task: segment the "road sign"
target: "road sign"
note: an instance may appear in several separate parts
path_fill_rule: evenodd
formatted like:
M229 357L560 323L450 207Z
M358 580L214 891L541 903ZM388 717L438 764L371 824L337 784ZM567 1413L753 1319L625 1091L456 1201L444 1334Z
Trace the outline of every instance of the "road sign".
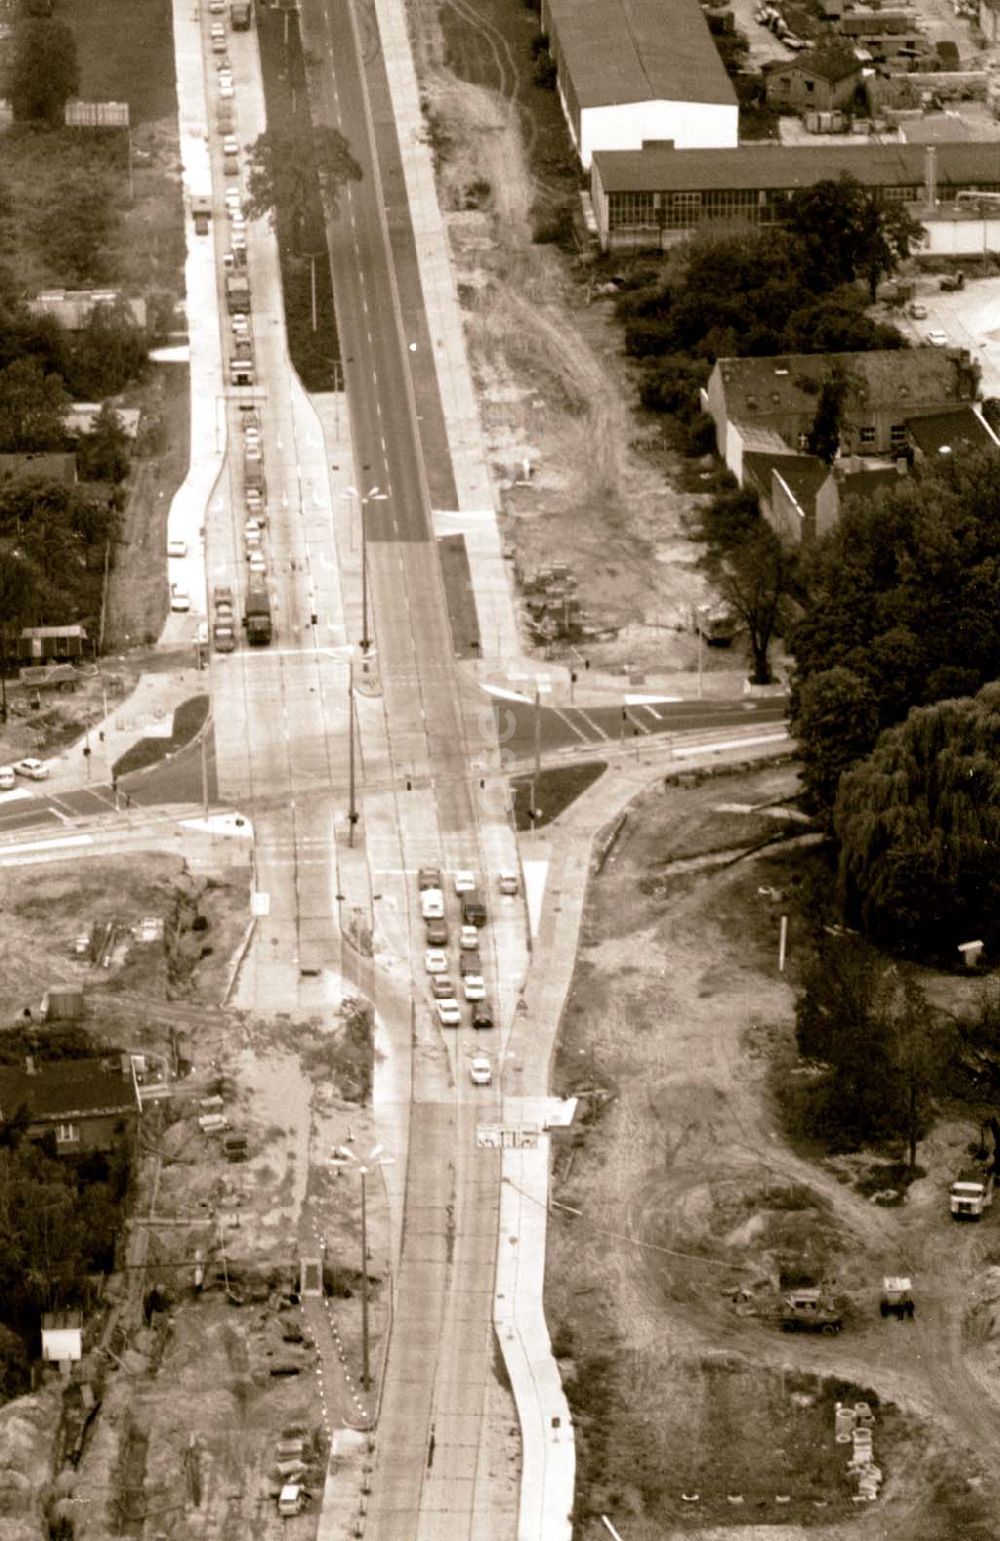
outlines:
M540 1131L538 1125L531 1124L519 1125L477 1125L476 1138L477 1149L532 1149L537 1147Z

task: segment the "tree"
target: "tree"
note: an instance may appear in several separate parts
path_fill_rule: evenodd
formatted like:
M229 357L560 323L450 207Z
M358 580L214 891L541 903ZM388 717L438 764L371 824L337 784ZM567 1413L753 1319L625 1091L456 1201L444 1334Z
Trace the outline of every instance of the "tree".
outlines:
M827 1066L826 1074L816 1088L811 1111L819 1133L830 1142L849 1145L898 1138L905 1142L910 1173L915 1170L917 1145L933 1124L934 1094L955 1048L955 1027L934 1012L913 975L888 962L856 935L827 933L806 966L796 1005L796 1035L800 1053Z
M20 121L46 121L55 125L62 120L65 103L78 92L80 77L75 37L70 27L58 19L25 18L17 24L9 90L15 118Z
M129 440L120 416L106 401L95 419L92 430L80 439L77 450L78 468L82 479L119 483L127 477L130 463Z
M0 541L0 722L7 723L6 685L5 681L7 662L13 653L13 643L23 625L29 624L33 618L40 577L33 563L20 550Z
M841 422L844 402L848 393L849 385L846 373L840 364L834 364L821 384L815 416L807 435L807 447L809 452L829 467L839 454Z
M802 778L808 799L815 808L828 813L832 810L841 776L852 763L870 751L877 737L879 725L877 705L870 684L847 669L839 667L813 675L796 693L793 704L793 724L803 765Z
M48 263L65 278L81 284L111 283L118 275L112 247L119 217L107 178L91 175L85 185L69 185L61 189L59 198L41 217L37 228Z
M865 188L851 174L844 172L837 180L827 179L797 191L789 198L789 223L801 255L802 270L807 283L819 293L861 278L867 283L873 302L880 278L891 274L922 237L922 228L902 204L882 203L877 191Z
M871 687L882 728L901 720L912 707L955 696L972 694L1000 674L1000 495L994 455L986 453L916 467L912 475L861 503L848 499L837 527L819 543L802 568L802 612L792 635L797 689L814 674L842 666Z
M959 943L982 938L991 954L1000 946L1000 742L1000 684L990 684L975 697L949 701L912 711L906 722L882 734L871 756L841 776L833 824L839 843L839 881L845 917L873 940L907 956L954 962Z
M322 185L328 212L336 216L340 188L349 180L361 180L362 172L352 155L347 139L337 130L323 126L314 129L307 125L290 128L272 127L259 136L251 148L248 184L250 214L255 217L268 216L273 227L287 217L292 248L296 253L323 242L323 229L308 231L309 216L318 217L317 188ZM312 238L307 242L304 238L308 232Z
M746 629L754 684L771 683L769 649L778 621L783 600L790 593L794 568L793 558L770 527L761 518L752 532L737 546L727 552L710 549L705 566L721 599L734 611Z
M132 381L142 375L149 357L146 333L137 326L126 302L120 300L115 303L95 306L85 326L76 337L70 364L70 382L76 399L93 400L116 394Z
M59 449L65 442L63 422L70 400L59 377L45 372L41 364L34 358L14 361L0 372L0 452L24 452Z

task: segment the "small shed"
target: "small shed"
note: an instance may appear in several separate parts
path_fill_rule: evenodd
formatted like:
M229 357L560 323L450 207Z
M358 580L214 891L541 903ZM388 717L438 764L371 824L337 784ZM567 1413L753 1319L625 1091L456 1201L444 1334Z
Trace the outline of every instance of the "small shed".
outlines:
M67 1364L79 1361L82 1357L82 1315L76 1309L43 1313L41 1332L43 1361Z
M20 634L18 656L25 661L41 662L51 660L57 661L83 657L87 635L85 627L79 624L71 625L31 627L23 628Z

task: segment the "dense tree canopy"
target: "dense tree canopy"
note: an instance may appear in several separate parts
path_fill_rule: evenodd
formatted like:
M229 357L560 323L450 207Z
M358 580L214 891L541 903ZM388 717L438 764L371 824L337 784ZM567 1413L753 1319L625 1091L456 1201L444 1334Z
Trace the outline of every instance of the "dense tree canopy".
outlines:
M248 183L250 210L256 216L268 215L274 224L287 218L293 252L300 252L322 247L325 233L322 226L312 230L311 223L319 223L321 212L314 198L315 189L321 185L325 193L327 209L336 211L338 190L349 180L361 180L362 172L352 154L347 139L337 130L327 126L312 128L307 123L293 130L271 127L257 138L250 150L251 162Z
M883 734L872 754L841 777L833 822L840 845L839 877L846 918L876 943L909 956L956 963L958 944L981 938L994 958L1000 943L1000 683L986 685L975 698L948 700L912 711L905 722Z
M914 1168L918 1141L929 1131L933 1116L933 1089L955 1045L954 1029L933 1011L913 977L900 971L857 936L841 933L825 935L805 968L796 1006L796 1035L800 1053L827 1066L824 1077L806 1088L810 1131L840 1146L899 1139L905 1142L909 1167Z
M882 201L877 190L866 188L846 171L837 180L827 179L793 193L789 205L789 225L811 287L822 293L862 278L873 302L880 279L891 274L923 236L922 227L902 204Z
M14 55L9 84L9 93L15 116L19 121L39 120L54 123L61 121L65 104L78 91L80 78L75 37L70 27L59 19L28 18L19 21L15 29Z
M797 666L792 718L807 760L822 761L825 752L814 706L805 714L802 709L804 684L827 670L849 671L871 696L877 713L867 743L851 708L849 738L857 755L873 747L878 730L900 721L913 706L972 693L1000 675L1000 489L994 456L984 454L917 467L914 474L862 504L849 502L836 529L823 540L803 570L803 610L792 637ZM834 789L824 771L812 788L832 796Z
M0 372L0 452L27 452L62 448L64 441L63 419L71 401L59 376L48 373L37 359L17 359Z

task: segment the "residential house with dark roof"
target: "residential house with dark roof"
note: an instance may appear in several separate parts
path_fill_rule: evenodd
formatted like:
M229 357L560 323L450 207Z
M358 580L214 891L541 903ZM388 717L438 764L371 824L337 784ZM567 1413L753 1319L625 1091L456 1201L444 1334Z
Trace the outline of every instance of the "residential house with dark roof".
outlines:
M907 420L907 425L910 442L918 459L930 459L988 449L995 452L1000 448L1000 439L986 421L976 406L972 404Z
M738 101L697 0L541 0L541 26L557 68L557 89L572 137L584 168L588 168L597 149L638 150L645 140L671 141L681 147L738 145Z
M76 1059L47 1060L28 1055L18 1066L0 1065L0 1122L7 1122L24 1114L28 1133L33 1139L53 1135L57 1154L76 1155L91 1151L109 1151L132 1138L141 1109L130 1057L125 1051L109 1051L103 1055Z
M862 76L862 66L850 48L828 47L806 52L791 60L771 61L763 66L766 99L769 105L777 109L799 112L844 110L852 107Z
M600 244L606 249L665 247L704 225L728 228L783 225L787 219L791 194L846 173L888 201L904 203L917 218L954 203L959 191L1000 191L1000 142L946 143L928 147L903 144L858 144L848 137L842 145L789 146L753 142L735 149L686 149L650 142L635 150L596 150L591 166L591 201Z
M831 531L838 523L845 501L852 497L867 498L896 483L906 473L905 465L875 463L856 458L835 461L831 467L812 455L748 451L744 455L744 486L757 493L762 514L787 544L807 548Z
M980 370L965 350L920 347L901 350L717 360L702 396L702 406L715 422L717 450L742 486L746 452L802 452L815 416L821 388L835 371L843 375L847 386L841 409L840 450L842 455L895 456L904 454L909 443L911 421L976 402Z

